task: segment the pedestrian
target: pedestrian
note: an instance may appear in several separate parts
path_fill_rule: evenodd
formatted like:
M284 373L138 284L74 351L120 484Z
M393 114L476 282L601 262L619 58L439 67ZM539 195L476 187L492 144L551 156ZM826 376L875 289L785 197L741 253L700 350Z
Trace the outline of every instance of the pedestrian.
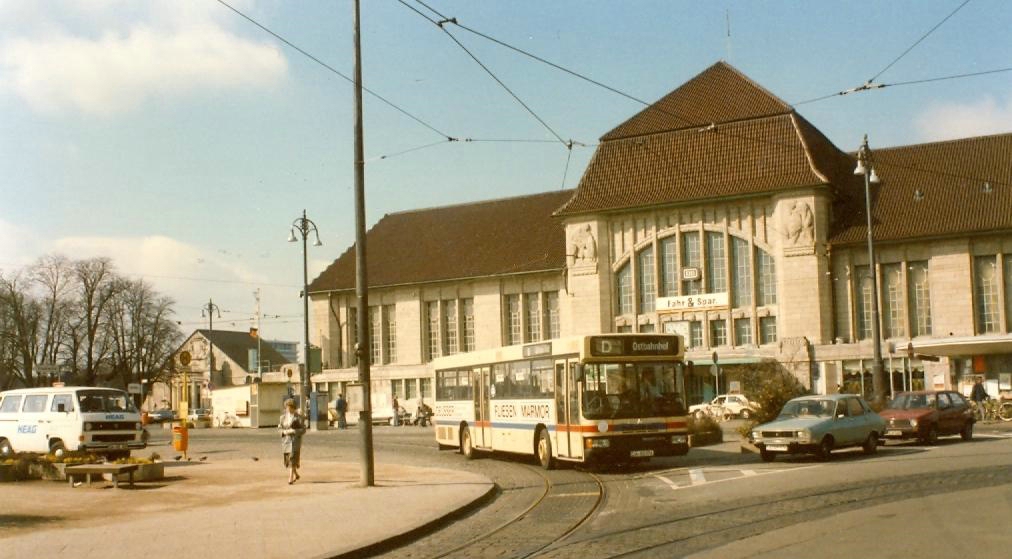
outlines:
M401 418L400 417L400 409L398 400L396 395L394 395L392 401L393 422L393 426L399 426Z
M347 424L346 416L347 408L347 403L342 394L339 394L335 405L337 416L338 429L347 429Z
M281 417L278 429L281 435L284 464L289 470L289 485L293 484L300 479L299 473L302 438L306 430L304 421L296 406L295 400L290 398L285 400L284 405L285 410Z
M972 401L976 403L980 416L981 421L985 418L985 404L990 398L984 386L980 377L977 377L970 396Z

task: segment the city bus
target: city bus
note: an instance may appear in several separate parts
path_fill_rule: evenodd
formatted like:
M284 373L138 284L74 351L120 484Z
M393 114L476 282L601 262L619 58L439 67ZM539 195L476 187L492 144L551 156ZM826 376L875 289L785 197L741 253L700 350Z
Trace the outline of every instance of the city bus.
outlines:
M679 335L636 334L612 334L571 337L442 357L434 360L436 398L433 408L437 443L441 449L456 448L469 459L481 450L533 455L545 470L555 467L558 461L593 464L644 462L652 457L685 455L689 448L686 409L684 401L683 341Z

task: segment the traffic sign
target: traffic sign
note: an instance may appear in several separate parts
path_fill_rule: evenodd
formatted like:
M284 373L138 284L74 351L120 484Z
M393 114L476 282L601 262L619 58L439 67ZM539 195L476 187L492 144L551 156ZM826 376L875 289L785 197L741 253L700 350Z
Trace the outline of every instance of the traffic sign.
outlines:
M129 383L127 386L127 392L131 394L138 394L138 395L142 393L142 385L139 383Z

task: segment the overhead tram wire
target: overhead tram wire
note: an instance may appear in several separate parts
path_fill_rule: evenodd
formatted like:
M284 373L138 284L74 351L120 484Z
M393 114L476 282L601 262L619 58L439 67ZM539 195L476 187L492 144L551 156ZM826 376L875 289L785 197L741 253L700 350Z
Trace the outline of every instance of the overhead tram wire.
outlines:
M897 62L904 57L930 35L965 6L970 2L970 0L966 0L957 7L937 24L928 31L912 45L875 75L865 83L872 83L890 68Z
M931 78L904 81L892 83L875 84L867 83L850 89L827 95L799 102L791 103L793 107L816 102L838 96L843 96L870 90L927 83L972 77L1007 72L1012 71L1012 67L1007 67L983 71L967 73Z

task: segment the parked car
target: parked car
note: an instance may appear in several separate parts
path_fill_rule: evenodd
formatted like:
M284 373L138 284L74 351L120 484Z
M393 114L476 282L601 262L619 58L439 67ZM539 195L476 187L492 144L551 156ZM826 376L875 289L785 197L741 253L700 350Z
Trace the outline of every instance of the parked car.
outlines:
M884 410L880 412L886 423L884 438L891 439L910 439L915 438L926 444L935 444L942 435L960 435L963 440L971 440L975 418L969 402L960 394L954 391L914 391L898 393Z
M731 419L735 417L740 417L743 419L749 419L756 411L756 405L748 400L744 395L739 394L718 395L709 403L694 405L689 407L689 412L698 419L702 419L705 415L709 415L724 419Z
M189 425L195 428L206 427L210 427L212 424L212 410L208 408L195 408L190 410L187 417L187 421Z
M759 450L763 461L771 461L779 454L813 454L822 460L828 460L833 450L846 447L862 447L866 454L876 453L879 438L885 430L885 420L873 410L863 398L850 394L800 396L788 401L774 421L756 426L752 429L750 438Z
M150 423L161 423L173 421L176 417L175 411L171 409L163 409L159 410L153 410L148 413Z

